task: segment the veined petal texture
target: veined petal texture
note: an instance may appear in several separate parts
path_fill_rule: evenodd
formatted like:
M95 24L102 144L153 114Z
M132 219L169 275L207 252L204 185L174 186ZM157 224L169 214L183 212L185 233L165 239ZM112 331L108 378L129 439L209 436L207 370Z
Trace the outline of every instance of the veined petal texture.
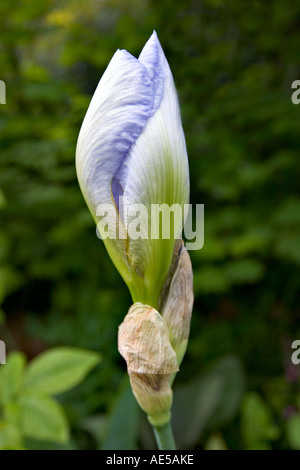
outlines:
M93 214L95 214L98 205L111 202L111 186L114 177L124 162L131 148L141 133L153 110L153 99L152 84L146 69L139 61L126 51L118 50L115 54L101 79L95 92L82 125L77 143L76 156L77 172L80 184L84 195Z
M189 197L189 175L187 154L177 95L171 71L155 32L154 31L137 60L126 51L117 51L113 57L98 85L86 115L79 135L76 153L77 172L82 192L97 223L97 207L101 204L113 203L120 224L124 223L119 205L119 196L124 196L127 205L142 204L148 209L150 226L151 204L178 205L183 208ZM145 239L133 239L128 237L127 243L109 240L104 241L111 257L130 288L134 301L148 303L155 307L163 283L167 275L173 252L175 241L174 237L181 233L183 222L182 217L175 217L174 235L169 240Z

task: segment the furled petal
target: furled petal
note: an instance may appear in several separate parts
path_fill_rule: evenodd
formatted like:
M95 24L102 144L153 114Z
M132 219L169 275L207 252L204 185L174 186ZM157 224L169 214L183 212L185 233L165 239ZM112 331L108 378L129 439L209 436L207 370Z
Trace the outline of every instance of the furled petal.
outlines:
M162 97L159 107L148 120L143 131L131 149L126 161L128 169L127 183L124 189L124 196L128 204L143 202L150 209L152 204L177 204L181 206L188 202L189 194L189 179L188 160L177 95L171 71L155 32L143 49L139 60L143 62L154 82L155 97ZM147 267L144 276L149 289L154 289L162 283L167 274L172 257L174 246L171 240L156 240L148 239L139 244L129 240L129 256L137 266L142 264ZM183 220L179 216L175 236L181 232ZM162 94L160 89L162 82L164 86ZM155 280L154 273L158 273Z
M177 95L171 71L155 31L144 47L139 59L147 69L152 81L155 105L155 111L144 128L143 132L132 147L126 162L128 169L127 183L124 194L130 202L146 201L152 203L164 203L187 202L189 191L189 181L188 160Z
M188 161L177 96L171 72L155 31L137 60L126 51L117 51L100 81L87 112L79 135L76 153L76 160L78 177L83 194L97 223L101 218L96 216L99 205L113 203L118 225L122 233L127 233L127 219L123 217L124 212L119 205L119 196L123 195L127 205L143 204L151 215L151 204L183 205L188 202L189 186ZM173 252L175 239L181 232L183 220L178 211L175 217L175 230L170 239L135 239L129 236L125 241L108 239L104 240L107 249L113 261L128 285L134 300L156 306L160 290L167 275Z
M194 299L193 290L193 272L190 258L182 240L177 240L175 247L169 272L160 295L159 310L168 327L170 342L177 356L178 364L180 364L183 358L187 345L190 328L190 324Z
M147 72L151 82L152 96L153 101L152 106L152 111L149 117L156 112L160 105L163 98L165 82L166 77L170 74L170 70L155 31L154 32L144 47L139 57L138 61L143 64ZM127 153L127 158L124 158L116 173L114 174L113 183L113 194L117 205L118 203L118 196L122 195L125 187L131 175L129 174L131 166L130 157L130 152Z
M117 183L113 183L114 176L122 166L133 145L143 130L146 123L153 111L154 100L152 83L146 69L139 61L126 51L117 50L100 81L91 102L80 131L77 145L76 156L77 172L82 191L94 216L99 204L112 202L111 196L112 192L112 183L117 188Z
M147 70L152 83L152 87L154 96L154 111L158 109L162 100L164 92L164 84L166 77L170 74L170 70L162 49L157 36L155 30L152 35L144 47L140 55L138 60L145 66Z

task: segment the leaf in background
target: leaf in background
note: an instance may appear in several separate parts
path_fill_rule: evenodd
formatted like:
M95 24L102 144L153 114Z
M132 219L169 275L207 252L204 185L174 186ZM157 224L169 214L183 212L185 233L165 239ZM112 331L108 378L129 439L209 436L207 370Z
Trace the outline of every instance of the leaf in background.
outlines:
M286 428L287 439L289 444L291 448L296 450L300 450L300 413L296 413L287 421Z
M7 362L5 366L0 366L0 401L5 404L10 401L15 399L19 391L23 381L24 371L26 360L24 354L19 352L11 352L8 356Z
M117 399L110 416L106 438L102 446L102 450L136 450L137 448L138 418L139 409L136 401L132 393L131 388L128 382L127 376L125 382Z
M262 278L265 270L262 262L256 259L251 259L245 258L228 262L226 268L226 272L228 279L232 281L232 283L236 284L240 284L251 283L256 282Z
M5 315L4 311L0 308L0 325L5 323Z
M241 422L242 434L245 442L246 450L267 450L271 448L269 441L273 441L279 438L280 432L279 428L274 423L272 413L270 408L260 395L250 391L246 396L243 402L241 413Z
M93 367L100 361L100 357L98 353L85 350L67 347L60 347L45 352L40 355L30 363L25 376L25 385L26 389L31 389L37 392L42 392L46 394L57 394L68 390L81 382Z
M29 395L29 394L21 397L18 403L20 426L22 433L25 437L41 440L65 443L68 441L69 435L69 430L68 423L61 407L57 402L52 399L43 397L36 395Z
M230 282L226 275L224 268L220 267L210 266L208 265L194 270L194 287L195 295L199 294L204 295L211 293L222 293L227 291L230 286Z
M1 420L0 425L0 450L19 450L23 449L22 440L19 430L16 426L10 423Z
M172 420L174 430L175 440L179 449L188 449L195 445L204 430L207 426L221 397L222 385L222 379L218 376L213 377L198 377L186 385L175 388L174 395L173 415Z
M239 407L244 391L245 380L242 368L237 358L233 357L227 357L221 359L207 372L198 376L186 385L182 385L175 388L173 412L173 420L175 439L180 449L187 449L193 447L200 439L204 430L218 429L225 425L233 418Z
M108 418L106 415L102 414L95 414L97 415L90 416L82 420L82 428L91 434L95 440L98 448L101 447L107 433L108 422Z
M77 443L72 439L71 439L66 442L50 442L45 440L41 440L29 438L24 438L24 446L25 446L27 450L79 450Z
M217 375L221 376L223 380L221 397L217 406L214 412L214 414L209 424L209 428L213 429L220 428L228 423L234 416L238 410L245 390L245 374L239 359L233 356L228 356L228 357L221 359L212 369L208 374Z
M1 189L0 187L0 209L4 208L6 204L6 199L2 190Z
M216 434L212 434L208 439L205 445L204 450L228 450L228 448L226 444L222 435L223 434L218 433Z
M2 303L7 295L11 293L17 288L21 285L21 278L20 274L9 266L0 266L0 304Z

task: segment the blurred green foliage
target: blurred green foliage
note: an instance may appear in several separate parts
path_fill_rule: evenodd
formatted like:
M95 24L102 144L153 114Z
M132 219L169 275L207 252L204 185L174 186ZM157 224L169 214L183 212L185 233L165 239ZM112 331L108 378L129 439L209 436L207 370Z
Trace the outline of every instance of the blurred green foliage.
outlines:
M121 395L125 366L117 351L117 328L130 305L130 298L126 288L97 237L94 224L81 195L76 179L74 157L78 132L94 89L115 50L122 47L137 56L154 28L157 32L174 75L180 100L190 162L191 184L191 203L205 203L205 242L202 250L191 252L195 278L195 303L189 347L175 386L174 423L180 445L201 448L300 448L299 412L300 408L299 367L291 363L291 342L300 337L300 196L299 192L300 108L291 103L291 83L300 77L299 51L300 43L299 23L300 5L290 0L254 1L247 4L232 0L175 1L137 0L122 2L115 0L63 0L15 0L13 8L6 2L0 3L0 79L6 82L6 105L0 105L0 309L0 337L6 342L9 351L20 349L30 359L51 346L66 345L101 351L104 360L82 385L61 397L77 448L111 448L125 446L152 448L153 440L143 416L134 419L126 442L113 431L125 425L114 421L116 414L127 422L126 412L116 413L117 406L131 409L132 397L126 388ZM183 417L190 414L191 396L196 410L192 427L180 436ZM177 408L176 395L186 397ZM228 368L228 381L224 380L224 369Z
M68 422L62 408L52 396L62 393L79 384L87 374L99 361L99 356L93 352L66 347L62 347L47 351L37 357L26 367L26 359L24 354L20 352L11 352L5 366L0 369L0 450L23 450L27 448L34 449L33 441L29 445L25 440L45 441L68 445L70 439Z

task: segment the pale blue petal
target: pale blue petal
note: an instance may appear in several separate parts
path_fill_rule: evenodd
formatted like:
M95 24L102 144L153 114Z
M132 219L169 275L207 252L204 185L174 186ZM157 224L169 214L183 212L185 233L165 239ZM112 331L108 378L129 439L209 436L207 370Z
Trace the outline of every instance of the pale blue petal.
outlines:
M126 200L129 204L142 203L150 210L151 204L177 204L182 207L188 201L189 189L188 161L177 96L172 74L155 32L154 32L137 60L126 51L117 51L100 81L85 117L78 139L76 154L77 173L82 191L95 218L98 205L102 203L110 203L113 199L118 205L118 196L124 194ZM134 301L144 299L144 303L151 302L155 293L159 294L160 290L168 271L173 252L174 240L130 240L125 249L118 240L105 239L105 243L109 253L123 277L130 286ZM176 218L176 234L182 227L182 218Z
M153 110L152 108L151 116L160 107L164 94L165 79L172 76L169 66L155 31L153 33L145 45L139 57L139 61L146 69L152 84ZM129 152L128 152L122 162L118 170L114 175L112 186L113 193L118 209L119 209L118 200L119 202L119 196L123 195L126 186L130 175L130 171L132 170L129 159Z
M126 167L124 163L131 148L142 132L147 121L153 112L154 99L152 82L146 69L139 61L126 51L117 51L111 61L100 81L93 97L81 128L77 144L76 159L78 178L84 195L94 215L98 204L110 202L113 189L118 195L126 181ZM124 168L123 173L119 172L120 168Z
M139 57L139 61L146 67L152 82L154 97L154 110L152 115L148 120L142 133L132 147L126 158L127 178L124 193L130 203L142 202L147 205L153 203L178 203L182 204L188 200L189 190L189 180L188 159L177 94L171 71L155 31L144 47Z
M124 192L125 201L129 204L143 203L150 212L152 204L166 204L170 206L177 204L183 208L184 204L188 203L189 197L189 177L188 160L185 139L181 121L180 111L177 94L172 74L155 33L150 39L149 47L145 47L145 54L138 60L142 60L154 82L156 81L156 90L160 85L160 79L155 76L156 67L151 70L151 59L155 65L155 50L159 51L159 73L164 75L162 98L158 107L148 120L143 131L132 147L126 159L126 164L128 169L127 182ZM129 247L129 256L137 266L145 265L144 281L150 285L154 272L166 277L173 251L172 243L168 240L162 241L148 239L140 243L130 240ZM182 227L182 219L178 218L175 232L179 234ZM159 96L156 91L155 97Z
M155 30L152 35L145 45L139 57L139 61L146 67L150 78L152 82L153 91L154 99L154 112L158 109L162 100L164 92L164 83L167 75L171 74L170 68L166 59L164 53L157 36Z

